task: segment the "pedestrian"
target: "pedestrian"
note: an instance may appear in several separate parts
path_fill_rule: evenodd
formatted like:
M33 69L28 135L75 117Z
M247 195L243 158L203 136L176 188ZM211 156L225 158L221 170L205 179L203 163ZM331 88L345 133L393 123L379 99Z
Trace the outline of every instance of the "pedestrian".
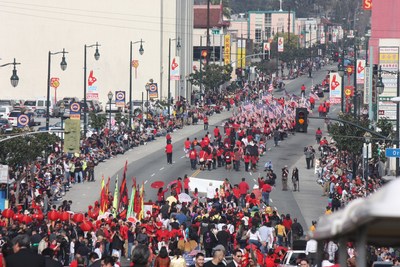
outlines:
M293 223L291 227L293 235L293 241L299 240L303 235L304 233L303 227L301 225L297 220L297 218L294 218L293 221Z
M198 169L197 168L197 152L195 148L194 147L190 150L189 157L191 165L191 169L194 170Z
M273 131L274 145L275 147L279 145L278 144L280 139L280 132L278 128L278 127Z
M185 174L183 182L184 184L184 192L187 194L189 194L189 187L190 179L187 174Z
M293 191L300 191L299 186L299 172L297 167L294 167L293 171L292 169L292 177L293 189L294 187Z
M172 164L172 159L173 147L171 143L171 141L167 141L167 146L166 144L165 150L167 157L167 164Z
M305 147L304 150L304 154L305 156L307 169L310 169L311 167L311 161L313 156L312 149L309 147Z
M319 144L321 140L322 136L322 132L320 128L319 127L316 131L316 140L317 144Z
M287 183L288 177L289 172L288 167L286 164L282 170L282 191L287 191L288 189Z
M305 94L306 88L304 84L302 84L301 89L301 97L304 98L305 96Z
M240 203L242 207L245 207L246 201L246 195L247 195L250 188L248 184L245 180L245 178L242 178L242 180L240 184L239 182L240 199Z
M209 125L208 121L208 117L205 115L203 119L204 126L204 130L208 130L208 125Z

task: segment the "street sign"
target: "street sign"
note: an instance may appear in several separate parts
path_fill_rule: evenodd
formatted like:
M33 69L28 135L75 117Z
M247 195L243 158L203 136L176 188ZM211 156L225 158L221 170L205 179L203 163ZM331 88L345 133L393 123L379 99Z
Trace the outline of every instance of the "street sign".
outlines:
M400 148L386 148L385 153L386 157L389 157L400 158Z
M220 29L212 29L212 34L215 35L219 35L220 33Z

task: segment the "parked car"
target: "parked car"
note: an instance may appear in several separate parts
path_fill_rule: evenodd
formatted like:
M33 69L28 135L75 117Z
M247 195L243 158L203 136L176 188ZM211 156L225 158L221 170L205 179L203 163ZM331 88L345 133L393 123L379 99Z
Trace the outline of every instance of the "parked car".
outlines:
M58 117L60 116L60 112L59 107L55 104L53 100L50 99L49 104L49 113L50 117ZM38 98L36 102L36 110L40 109L44 109L47 113L47 99L45 98ZM45 115L47 115L46 112Z
M4 99L0 100L0 106L10 106L14 107L17 103L15 100L7 99Z
M0 132L1 134L8 133L12 132L13 128L13 126L9 123L8 119L2 118L0 118Z
M117 107L115 101L111 102L111 112L121 112L122 110L122 108ZM110 104L109 102L105 105L105 109L106 113L110 112Z
M145 105L146 101L144 101L144 103L140 100L133 100L132 103L133 114L137 116L139 114L142 112L142 106L143 108L147 107ZM128 103L125 106L125 112L128 113L129 113L130 107L130 102L126 102Z
M89 102L93 105L94 109L94 110L96 113L104 111L103 110L103 108L101 104L98 100L87 100L87 102Z
M38 101L34 100L26 100L23 105L26 109L33 111L37 110L36 109L36 102Z
M11 112L12 112L14 108L11 106L0 106L0 118L8 119L9 116Z
M24 112L20 110L13 110L10 114L8 120L9 122L12 126L17 127L18 125L18 118L20 114L24 114L28 115L30 119L29 124L28 126L31 127L38 125L40 125L40 122L35 122L35 118L36 116L34 112L30 111L24 111Z
M53 130L62 130L61 123L62 122L57 122L57 123L49 125L49 129L50 131ZM46 128L46 126L42 126L38 128L38 131L47 131ZM64 128L65 126L65 122L63 126Z
M79 98L75 97L65 97L61 100L63 100L65 104L69 104L75 102L80 102Z

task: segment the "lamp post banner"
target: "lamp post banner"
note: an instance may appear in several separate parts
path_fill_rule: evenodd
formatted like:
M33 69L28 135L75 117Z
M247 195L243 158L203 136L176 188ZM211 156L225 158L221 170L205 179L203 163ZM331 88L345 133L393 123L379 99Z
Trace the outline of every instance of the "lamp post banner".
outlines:
M391 120L396 120L397 108L396 103L392 103L389 99L397 96L397 74L399 67L399 47L385 47L381 46L379 49L379 66L381 67L382 71L381 75L383 84L385 85L383 93L378 97L378 120L384 118Z
M278 52L284 52L284 38L282 37L278 37Z
M149 98L151 99L158 98L158 88L157 83L151 83L149 86Z
M176 57L173 57L171 62L170 63L170 80L180 80L180 58L178 56L174 56Z
M337 72L331 72L330 75L330 80L329 87L330 97L329 99L331 104L340 104L342 99L341 100L342 91L341 87L342 79Z
M230 34L226 34L224 37L224 64L227 65L231 63L231 38Z
M356 74L357 84L364 84L365 76L365 60L357 60L357 65Z
M370 67L368 67L366 66L364 70L365 74L364 83L364 103L366 106L369 102L369 94L371 93L370 90L370 78L371 80L370 73Z
M125 91L116 91L115 94L115 103L117 107L119 107L123 108L125 105L126 98L126 94Z

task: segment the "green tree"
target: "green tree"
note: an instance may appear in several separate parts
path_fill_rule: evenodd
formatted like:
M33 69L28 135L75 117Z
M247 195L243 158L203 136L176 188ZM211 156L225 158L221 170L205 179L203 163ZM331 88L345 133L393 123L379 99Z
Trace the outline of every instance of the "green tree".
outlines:
M51 152L53 144L60 139L55 135L44 132L39 134L29 135L23 135L6 139L2 139L0 143L0 162L14 168L28 164L34 161L39 157L43 157L43 155L47 155L47 153ZM17 203L18 205L19 193L19 187L22 180L26 178L26 173L22 173L21 175L17 176L16 185L16 195Z
M100 129L101 129L106 125L107 121L107 114L99 114L94 112L90 112L89 115L91 121L91 125L96 131L100 131Z
M122 122L126 125L128 124L129 120L128 116L126 116L120 112L118 112L117 114L116 112L115 119L115 120L117 124L121 124Z
M193 84L199 86L202 84L206 92L210 90L215 90L221 85L231 80L232 65L220 66L216 64L210 64L202 68L204 69L201 71L197 70L189 75L189 81Z

